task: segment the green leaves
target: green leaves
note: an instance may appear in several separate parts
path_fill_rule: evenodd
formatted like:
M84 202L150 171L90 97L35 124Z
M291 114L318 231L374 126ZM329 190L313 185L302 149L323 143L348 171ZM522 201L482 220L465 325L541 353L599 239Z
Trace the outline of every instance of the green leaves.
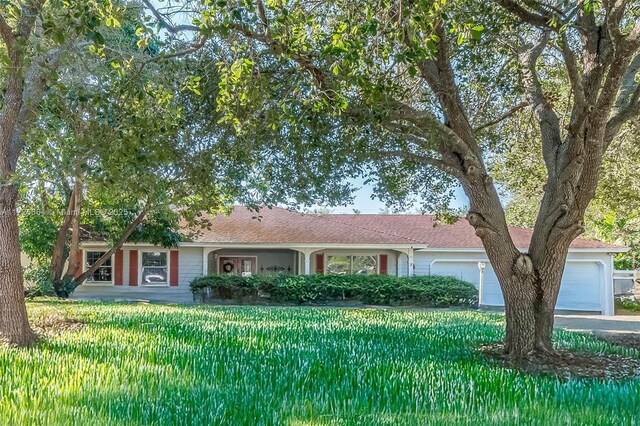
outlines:
M485 28L481 25L477 25L471 28L471 36L473 40L480 40L483 32Z
M275 301L286 303L307 303L346 302L374 304L379 305L410 305L446 307L453 306L477 306L478 292L474 285L451 277L436 276L406 277L399 277L376 275L295 275L281 274L244 277L220 274L196 278L190 284L191 292L202 294L204 289L212 289L212 297L230 298L240 300L247 296L255 297L260 294Z

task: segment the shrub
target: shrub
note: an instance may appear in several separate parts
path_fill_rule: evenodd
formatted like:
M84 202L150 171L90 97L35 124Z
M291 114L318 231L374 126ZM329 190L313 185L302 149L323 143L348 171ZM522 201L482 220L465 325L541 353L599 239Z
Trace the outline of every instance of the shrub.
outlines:
M623 309L634 312L639 312L640 314L640 301L639 301L623 298L624 299L617 300L616 303L616 308L621 309Z
M377 275L337 275L333 276L317 275L293 275L279 274L245 277L222 275L214 275L194 279L190 284L193 292L198 293L207 288L212 289L213 295L223 298L241 299L247 296L256 296L260 293L268 295L272 300L280 302L305 303L315 302L319 303L337 301L357 301L377 305L415 305L441 307L452 306L477 306L478 293L475 287L470 283L446 276L397 277Z
M24 273L25 297L51 296L55 295L50 269L46 266L42 265L38 265L34 263L24 269Z

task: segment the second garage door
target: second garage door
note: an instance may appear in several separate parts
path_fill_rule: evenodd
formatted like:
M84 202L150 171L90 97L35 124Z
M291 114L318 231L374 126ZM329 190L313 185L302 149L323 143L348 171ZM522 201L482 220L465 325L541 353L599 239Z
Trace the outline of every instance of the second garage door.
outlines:
M557 309L583 311L603 311L601 293L603 286L603 267L601 263L594 261L573 261L569 260L564 272L557 305ZM453 261L435 260L431 265L431 274L453 276L479 286L480 272L478 266L478 260L457 260ZM489 262L484 260L486 266L484 271L483 298L483 304L490 306L503 306L504 302L496 276Z

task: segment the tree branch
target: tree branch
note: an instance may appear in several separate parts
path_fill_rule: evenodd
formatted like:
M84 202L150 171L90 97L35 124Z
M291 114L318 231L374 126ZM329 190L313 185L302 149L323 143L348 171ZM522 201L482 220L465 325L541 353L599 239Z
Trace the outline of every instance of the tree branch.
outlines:
M582 78L578 69L578 63L575 55L569 44L566 31L565 31L560 34L560 50L563 56L574 98L574 111L583 111L586 107L586 102Z
M489 121L478 126L474 128L474 132L479 132L479 131L497 124L507 119L516 113L524 108L529 105L527 102L521 102L497 118Z
M417 62L420 74L438 98L446 119L447 124L453 131L468 147L478 159L482 158L482 154L476 142L473 130L462 102L449 55L448 35L445 30L443 22L439 22L433 30L440 39L435 59L427 59Z
M9 50L12 49L16 41L16 38L12 28L8 24L2 14L0 14L0 35L5 42Z
M550 24L552 17L533 12L525 8L520 2L513 0L495 0L499 5L509 12L515 15L523 21L540 28L549 29L554 29Z
M557 172L556 167L556 152L562 141L561 136L560 122L558 117L552 107L548 102L543 91L537 70L537 62L545 48L549 38L549 34L545 30L536 44L528 44L520 51L519 56L521 62L525 65L523 68L523 82L527 95L528 101L537 115L542 137L543 147L543 155L550 178L554 177Z
M230 23L229 27L246 37L264 44L271 49L277 54L287 56L311 74L319 89L326 93L333 92L327 76L325 72L314 64L313 60L308 56L303 55L297 52L292 51L285 45L272 37L269 31L265 31L264 35L253 31L238 23Z
M205 44L208 39L208 35L202 35L197 41L188 48L180 51L169 53L159 55L151 58L143 62L139 69L139 73L149 64L160 60L164 60L173 58L182 57L194 53L202 48Z
M395 150L391 151L380 151L377 153L379 157L384 158L398 158L398 157L417 162L423 164L432 166L437 168L448 174L455 176L459 179L466 180L465 176L463 171L454 167L442 160L431 157L427 157L420 155L418 155L406 150Z
M612 40L617 44L618 44L623 37L620 30L620 24L624 15L624 11L628 3L628 0L604 0L603 4L605 11L605 24Z
M80 285L102 265L119 249L120 249L139 224L144 220L148 212L148 208L146 205L134 220L134 221L129 224L119 238L108 251L103 254L97 261L75 279L76 284Z
M604 141L605 147L609 146L624 124L640 115L640 84L637 84L634 91L630 96L627 104L625 108L618 111L607 123Z
M44 93L51 71L57 69L59 65L60 57L62 53L62 48L58 48L50 51L42 58L36 53L32 63L26 73L24 80L23 100L16 121L11 138L11 143L8 152L8 157L11 164L16 164L19 155L24 145L23 135L27 127L31 122L44 96Z
M184 31L193 31L197 32L201 29L194 25L185 24L175 25L168 21L165 16L162 15L155 6L153 6L149 0L142 0L145 6L163 26L164 29L173 34L177 34Z

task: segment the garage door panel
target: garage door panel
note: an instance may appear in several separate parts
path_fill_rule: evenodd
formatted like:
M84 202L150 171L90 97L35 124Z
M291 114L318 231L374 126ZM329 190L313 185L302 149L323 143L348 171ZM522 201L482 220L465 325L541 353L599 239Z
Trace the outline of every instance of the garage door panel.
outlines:
M557 304L557 309L593 311L602 311L601 300L602 274L601 265L595 262L582 262L568 261L564 272ZM431 274L436 275L452 276L472 283L478 288L480 274L476 261L459 261L452 262L436 261L431 268ZM490 264L486 262L483 284L483 304L490 306L504 306L504 301L497 278Z
M557 304L557 309L600 311L602 309L601 304L601 284L602 278L601 265L594 262L573 262L569 261L566 266L563 276Z

